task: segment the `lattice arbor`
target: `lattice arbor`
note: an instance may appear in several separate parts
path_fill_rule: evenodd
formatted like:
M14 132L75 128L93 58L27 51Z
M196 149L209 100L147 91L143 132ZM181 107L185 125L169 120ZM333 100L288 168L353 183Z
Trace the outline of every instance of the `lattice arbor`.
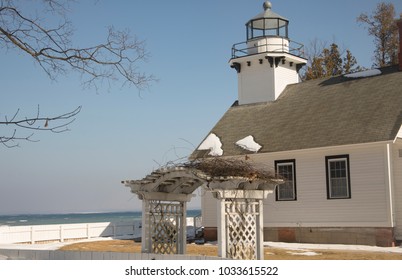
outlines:
M210 176L205 171L187 167L176 167L161 169L153 172L141 180L123 181L143 202L142 252L165 254L186 254L186 203L190 201L193 191L205 183L206 188L213 193L214 197L218 199L220 204L218 217L218 238L219 256L224 258L243 259L263 259L263 200L269 193L273 193L274 186L281 180L266 178L258 179L253 172L251 177L242 177L224 176L220 177ZM217 171L216 167L212 166L212 171Z
M126 186L131 188L131 192L135 193L142 201L142 252L147 253L170 254L186 254L186 203L190 201L193 191L203 184L203 180L195 176L189 169L178 167L160 169L153 172L141 180L136 180L122 181Z

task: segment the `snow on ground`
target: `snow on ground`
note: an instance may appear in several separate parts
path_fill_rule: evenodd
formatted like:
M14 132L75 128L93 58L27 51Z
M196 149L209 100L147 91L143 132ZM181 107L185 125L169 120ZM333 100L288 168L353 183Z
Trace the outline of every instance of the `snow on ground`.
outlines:
M293 255L297 255L312 256L321 255L321 253L312 252L312 251L303 250L299 252L289 251L287 251L287 253Z
M284 249L305 251L308 250L341 250L362 251L381 252L398 253L402 253L402 246L396 247L382 247L363 245L354 245L332 244L318 244L298 243L294 243L272 242L264 242L264 246L276 248L280 248Z
M303 255L315 255L320 254L313 251L315 250L340 250L363 251L379 252L400 253L402 254L402 246L396 247L382 247L363 245L354 245L332 244L320 244L298 243L270 242L264 242L264 246L274 248L287 249L291 251L300 251L298 252L292 252L292 254ZM74 243L82 242L106 240L112 240L112 238L94 238L90 239L85 239L78 241L48 243L46 244L0 244L0 249L12 249L21 250L25 249L34 250L56 250L66 245ZM212 242L204 244L206 246L217 245L217 242Z

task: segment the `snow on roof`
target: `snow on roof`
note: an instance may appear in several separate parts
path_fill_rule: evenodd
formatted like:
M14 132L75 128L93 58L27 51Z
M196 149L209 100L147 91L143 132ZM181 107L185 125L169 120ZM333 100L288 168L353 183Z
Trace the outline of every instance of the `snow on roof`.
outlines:
M222 144L219 138L213 133L212 133L208 135L208 136L201 144L198 148L198 150L210 150L210 152L208 154L212 156L221 156L223 155Z
M369 70L364 71L348 74L344 75L344 77L349 78L360 78L373 76L380 75L382 72L378 69L371 69Z
M397 134L398 139L399 138L402 138L402 125L401 125L399 130Z
M250 135L236 142L236 146L237 145L246 150L248 150L254 152L258 152L262 147L262 146L255 142L253 136Z

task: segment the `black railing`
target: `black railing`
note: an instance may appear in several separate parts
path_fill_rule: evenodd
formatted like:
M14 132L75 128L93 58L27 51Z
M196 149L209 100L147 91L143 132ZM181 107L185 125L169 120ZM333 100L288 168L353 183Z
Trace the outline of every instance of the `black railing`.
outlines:
M255 54L268 52L287 53L300 57L305 57L304 49L304 45L288 39L279 37L267 37L265 38L261 38L235 44L232 47L232 58L237 58ZM254 41L255 45L251 45ZM275 41L275 43L272 42Z

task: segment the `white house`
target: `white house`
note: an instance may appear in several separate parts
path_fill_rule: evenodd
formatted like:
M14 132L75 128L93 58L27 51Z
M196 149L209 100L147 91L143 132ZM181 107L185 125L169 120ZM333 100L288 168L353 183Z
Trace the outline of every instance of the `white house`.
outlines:
M326 243L361 244L390 246L402 238L402 58L400 53L399 65L356 74L299 82L298 70L307 62L302 53L302 45L292 42L288 36L288 20L272 12L270 3L266 2L262 13L247 22L247 41L233 46L230 64L238 73L238 99L204 138L209 141L213 137L221 152L217 153L203 141L190 157L194 159L217 156L228 157L241 157L275 170L280 175L286 179L286 183L277 187L275 192L264 199L264 239L272 241ZM217 224L217 202L207 191L202 200L202 212L206 239L215 239ZM398 22L400 33L402 39L402 21Z

